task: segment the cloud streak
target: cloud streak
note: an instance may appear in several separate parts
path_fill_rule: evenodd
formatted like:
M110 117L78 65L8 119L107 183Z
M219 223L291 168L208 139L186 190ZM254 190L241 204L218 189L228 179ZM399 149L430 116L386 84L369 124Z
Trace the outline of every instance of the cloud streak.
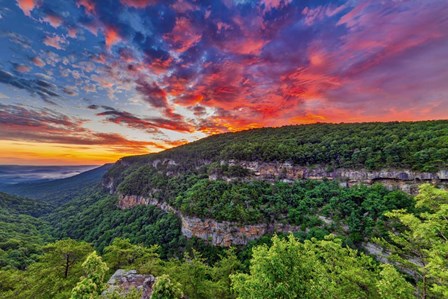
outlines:
M124 152L147 152L147 146L154 145L160 147L157 143L152 142L129 140L119 134L95 132L83 127L85 120L70 117L62 114L50 109L34 109L18 106L0 104L0 123L2 127L0 131L0 139L5 140L24 140L36 142L66 144L74 145L109 146L117 151Z

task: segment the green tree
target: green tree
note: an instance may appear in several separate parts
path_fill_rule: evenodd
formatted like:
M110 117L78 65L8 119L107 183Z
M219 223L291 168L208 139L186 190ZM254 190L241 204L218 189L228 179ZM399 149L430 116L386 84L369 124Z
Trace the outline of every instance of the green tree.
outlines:
M414 287L408 282L404 278L392 265L386 264L382 264L381 267L382 269L380 273L380 280L376 283L379 294L381 298L391 298L410 299L415 298L414 293Z
M156 281L153 288L153 292L151 298L152 299L173 299L182 298L182 292L180 288L180 284L172 282L168 275L162 275L159 277L157 277Z
M233 293L231 287L231 281L230 276L237 273L238 271L242 269L242 263L235 254L235 250L232 248L226 251L225 255L221 256L220 260L214 264L211 270L211 276L214 282L214 293L217 298L223 298L221 299L230 298L234 298Z
M104 253L105 251L104 258L105 260L112 270L116 270L120 268L138 268L143 267L145 273L157 274L159 270L161 261L157 252L159 248L156 244L150 247L146 247L141 245L132 244L129 239L115 238L111 244L105 248Z
M392 225L399 229L390 232L387 239L376 239L376 241L386 249L390 254L387 258L399 267L407 272L412 274L417 286L418 297L422 298L437 297L444 298L448 297L448 264L447 260L448 254L448 191L438 189L429 184L422 184L419 189L419 193L416 197L416 202L415 206L418 212L414 214L408 212L402 209L386 213L387 217L394 221Z
M82 264L88 254L93 251L92 246L88 243L76 241L71 239L65 239L47 245L43 248L44 254L40 256L38 261L32 264L27 271L20 275L26 277L21 280L16 290L16 298L69 298L71 291L83 273Z
M103 262L100 256L98 256L96 252L92 252L86 259L82 265L84 271L84 275L72 291L71 299L87 299L96 298L104 289L104 277L108 270L107 264Z
M205 263L205 259L197 252L195 250L190 254L185 254L184 260L171 260L166 263L164 271L175 281L181 284L182 289L187 297L200 299L216 298L215 290L213 281L209 279L211 272L211 267Z
M282 239L274 235L271 247L265 245L254 248L249 274L239 274L231 275L233 289L239 298L357 298L380 298L379 286L394 284L388 279L397 279L395 283L401 287L404 294L408 294L409 287L397 272L393 272L387 267L388 271L380 275L373 259L352 249L342 246L342 241L330 235L323 240L312 239L300 242L291 235L286 239ZM395 298L386 296L392 292L386 289L384 298Z

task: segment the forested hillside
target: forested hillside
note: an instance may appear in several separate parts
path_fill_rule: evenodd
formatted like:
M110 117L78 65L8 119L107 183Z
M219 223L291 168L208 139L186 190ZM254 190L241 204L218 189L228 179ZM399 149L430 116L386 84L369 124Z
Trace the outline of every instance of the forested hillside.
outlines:
M45 220L36 217L46 215L49 211L49 205L34 200L17 197L0 192L0 268L10 268L25 269L28 265L36 260L38 254L42 253L42 246L53 238L50 235L50 226Z
M319 124L288 126L277 128L262 128L233 133L221 134L205 138L198 141L156 154L128 157L123 160L127 163L143 163L157 159L169 158L178 161L188 162L193 165L201 160L219 161L232 159L241 160L278 161L287 161L300 165L310 165L323 164L331 167L380 169L385 168L400 168L431 172L436 170L448 168L448 121L405 122L342 124Z
M369 170L391 168L433 172L446 170L448 125L446 121L410 123L324 124L253 130L236 133L218 135L160 153L122 158L105 174L102 187L98 183L99 173L106 169L59 181L52 185L36 185L22 192L43 193L32 195L39 200L27 199L0 193L0 298L97 298L106 288L105 281L118 269L131 269L156 277L153 298L200 298L446 298L448 294L447 236L448 232L448 192L436 186L438 182L430 176L420 187L418 195L408 194L391 185L386 186L379 180L370 185L360 183L352 185L333 179L290 179L279 167L275 176L256 175L254 171L231 161L284 162L288 165ZM221 225L244 234L254 227L284 225L291 232L275 234L275 228L260 237L229 248L214 246L206 231ZM199 238L184 232L186 222L209 223L199 231ZM119 290L109 298L141 298L137 290L126 296ZM68 186L59 190L56 186Z
M209 252L187 251L183 257L168 260L160 257L160 248L157 244L150 247L133 243L126 239L116 238L99 252L87 242L65 239L45 245L36 261L22 270L7 266L0 269L0 286L2 298L98 298L105 288L105 280L117 269L136 269L140 273L149 273L157 277L152 298L180 298L184 295L189 298L383 298L445 298L448 293L447 266L446 259L448 226L446 220L448 205L448 192L423 184L411 213L403 209L385 213L391 227L383 237L371 240L389 250L385 256L391 264L381 263L362 252L345 246L340 238L330 234L304 239L301 235L276 236L261 245L252 244L239 253L232 249L225 250L212 261ZM115 293L110 293L105 298L140 298L137 289L127 295L118 289ZM171 297L157 297L169 293Z

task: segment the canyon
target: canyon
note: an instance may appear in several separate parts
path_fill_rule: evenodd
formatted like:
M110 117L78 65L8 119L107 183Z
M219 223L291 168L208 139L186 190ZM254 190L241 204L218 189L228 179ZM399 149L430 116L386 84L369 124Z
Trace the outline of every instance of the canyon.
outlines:
M337 180L341 186L348 187L358 184L368 184L381 183L389 189L398 189L411 194L416 194L419 184L427 182L444 187L448 184L448 170L442 170L435 173L388 169L389 170L368 171L364 169L336 169L332 170L324 166L307 167L294 165L289 163L246 161L221 161L221 165L237 166L249 171L248 175L243 178L227 177L215 172L209 173L209 180L223 179L229 181L240 179L245 180L256 180L292 182L301 179L326 180ZM142 196L130 194L118 194L118 208L127 209L140 205L150 205L155 206L166 212L175 214L180 218L182 234L188 238L195 237L205 240L213 245L227 247L234 245L243 245L268 233L284 233L302 231L301 227L277 222L246 225L237 222L219 221L207 218L203 219L189 215L185 215L166 203L147 196ZM151 166L157 169L163 165L168 176L178 175L177 168L179 163L170 159L152 161ZM111 193L116 193L116 182L112 176L104 180L103 185Z

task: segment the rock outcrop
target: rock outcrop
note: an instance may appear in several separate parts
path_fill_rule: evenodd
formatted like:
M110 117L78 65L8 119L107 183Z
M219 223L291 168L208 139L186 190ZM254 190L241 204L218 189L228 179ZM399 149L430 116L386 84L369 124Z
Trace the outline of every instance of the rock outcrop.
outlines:
M129 292L134 288L138 291L142 293L141 299L151 299L152 289L155 282L155 277L151 275L146 275L138 274L136 270L131 270L127 271L120 269L113 274L107 283L107 290L103 292L103 296L107 298L107 294L111 294L117 292L123 295Z
M138 205L151 205L159 208L166 212L170 212L176 214L181 220L181 230L183 235L189 238L196 237L207 241L216 246L221 246L228 247L232 245L246 245L249 241L257 239L266 234L275 232L284 233L300 231L301 227L279 223L267 223L247 225L242 225L236 222L222 221L217 221L213 219L205 219L184 215L179 211L164 202L160 202L154 199L133 195L119 195L119 199L118 206L122 209L131 208Z
M263 224L243 225L233 222L224 221L220 222L212 219L202 219L194 217L181 216L182 224L182 234L185 236L190 238L194 236L201 239L208 240L214 245L228 247L232 245L245 245L249 241L257 239L268 233L272 233L277 232L281 233L296 232L301 230L300 226L295 226L281 223Z
M298 179L335 180L339 181L342 185L348 187L357 184L366 184L381 183L390 189L399 189L405 192L412 194L416 193L419 184L428 182L445 186L448 185L448 170L442 170L433 173L427 172L418 172L409 170L389 169L384 169L376 171L369 171L365 169L345 169L341 168L332 170L325 166L320 166L310 167L294 165L290 163L246 161L232 161L221 161L230 165L236 165L248 169L252 174L248 179L254 179L270 181L278 180L293 181ZM216 175L212 174L210 179L216 179Z

